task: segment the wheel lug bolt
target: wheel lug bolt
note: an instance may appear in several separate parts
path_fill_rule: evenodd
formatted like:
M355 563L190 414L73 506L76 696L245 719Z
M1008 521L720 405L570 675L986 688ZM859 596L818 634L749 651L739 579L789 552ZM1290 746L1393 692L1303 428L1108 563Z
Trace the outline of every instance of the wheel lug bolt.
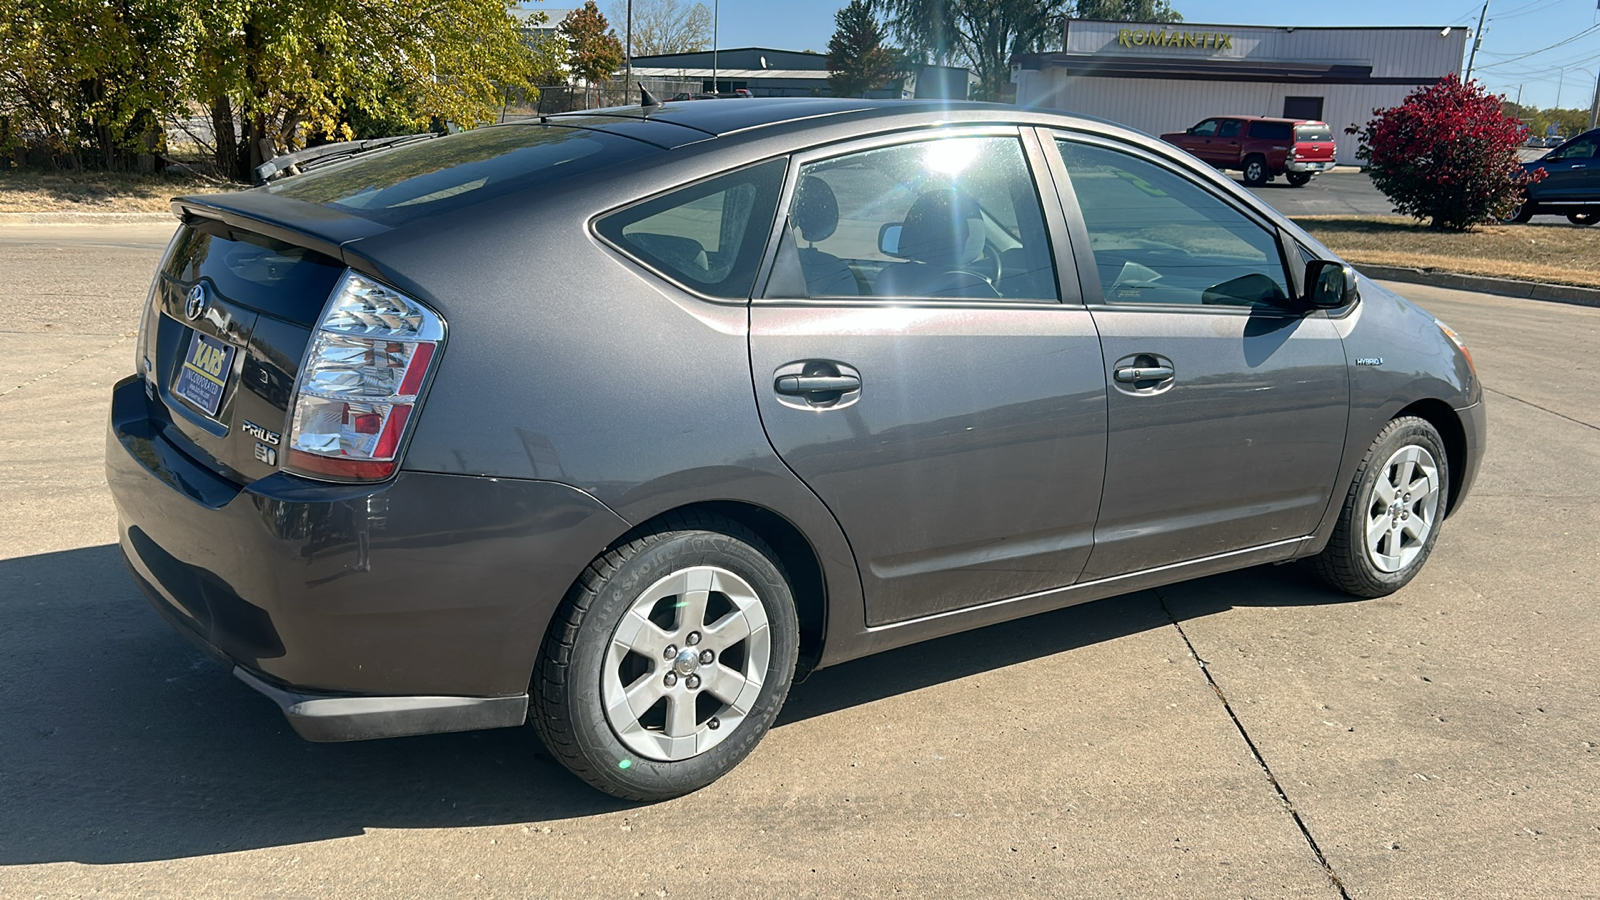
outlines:
M701 681L698 675L691 675L686 679L685 684L691 691L699 688Z
M712 717L707 723L709 728L713 730L720 728L720 720L716 717Z
M701 634L698 632L690 632L686 639L686 644L690 646L694 646L699 644L702 638Z
M676 685L678 678L676 674L672 672L668 672L664 678L664 683L666 687L670 688Z
M676 656L678 652L678 648L674 645L669 644L665 649L663 655L667 659L671 659Z
M699 658L701 664L711 664L714 660L714 652L708 649L702 651Z

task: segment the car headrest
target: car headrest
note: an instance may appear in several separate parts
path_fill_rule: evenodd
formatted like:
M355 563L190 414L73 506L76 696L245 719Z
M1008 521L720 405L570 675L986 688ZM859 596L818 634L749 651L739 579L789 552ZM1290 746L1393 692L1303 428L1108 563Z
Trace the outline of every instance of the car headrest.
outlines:
M914 261L936 265L963 266L978 260L982 254L984 238L979 207L971 197L954 188L929 192L918 197L906 214L899 239L898 255Z
M798 227L804 240L811 242L825 240L835 232L838 224L839 212L836 198L830 186L824 181L814 176L805 176L797 187L791 217L793 224Z

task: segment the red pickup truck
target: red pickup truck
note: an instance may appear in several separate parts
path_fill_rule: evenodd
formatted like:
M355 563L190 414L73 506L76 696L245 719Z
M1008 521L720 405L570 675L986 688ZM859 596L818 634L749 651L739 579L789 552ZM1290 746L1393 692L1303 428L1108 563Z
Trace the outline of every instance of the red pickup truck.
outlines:
M1249 116L1210 117L1181 133L1162 134L1162 139L1221 169L1242 171L1246 185L1261 186L1279 175L1286 175L1290 184L1296 187L1305 185L1315 175L1334 167L1335 143L1331 130L1325 122Z

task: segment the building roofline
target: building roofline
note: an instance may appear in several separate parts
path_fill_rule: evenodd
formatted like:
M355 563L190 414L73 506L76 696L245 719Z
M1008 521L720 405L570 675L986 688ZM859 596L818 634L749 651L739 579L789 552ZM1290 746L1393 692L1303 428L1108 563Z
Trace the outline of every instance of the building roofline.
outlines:
M1453 25L1369 26L1316 26L1231 23L1206 23L1185 21L1172 23L1152 22L1126 22L1111 20L1066 18L1064 22L1084 22L1100 24L1112 24L1125 27L1131 26L1192 29L1211 28L1238 28L1289 31L1427 31L1440 32L1447 28L1453 30L1457 29L1468 30L1468 26Z

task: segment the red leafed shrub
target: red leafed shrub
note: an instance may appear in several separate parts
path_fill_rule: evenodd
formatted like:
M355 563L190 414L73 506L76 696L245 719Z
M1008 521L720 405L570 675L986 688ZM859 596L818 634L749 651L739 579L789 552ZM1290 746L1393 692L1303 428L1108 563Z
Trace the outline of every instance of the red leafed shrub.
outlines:
M1399 107L1376 110L1364 130L1346 129L1361 136L1357 157L1368 162L1372 183L1391 200L1397 212L1429 220L1432 228L1464 232L1476 224L1493 221L1514 206L1529 177L1520 166L1516 151L1527 135L1526 125L1503 114L1500 99L1489 94L1476 80L1463 84L1452 74L1435 85L1414 90Z

